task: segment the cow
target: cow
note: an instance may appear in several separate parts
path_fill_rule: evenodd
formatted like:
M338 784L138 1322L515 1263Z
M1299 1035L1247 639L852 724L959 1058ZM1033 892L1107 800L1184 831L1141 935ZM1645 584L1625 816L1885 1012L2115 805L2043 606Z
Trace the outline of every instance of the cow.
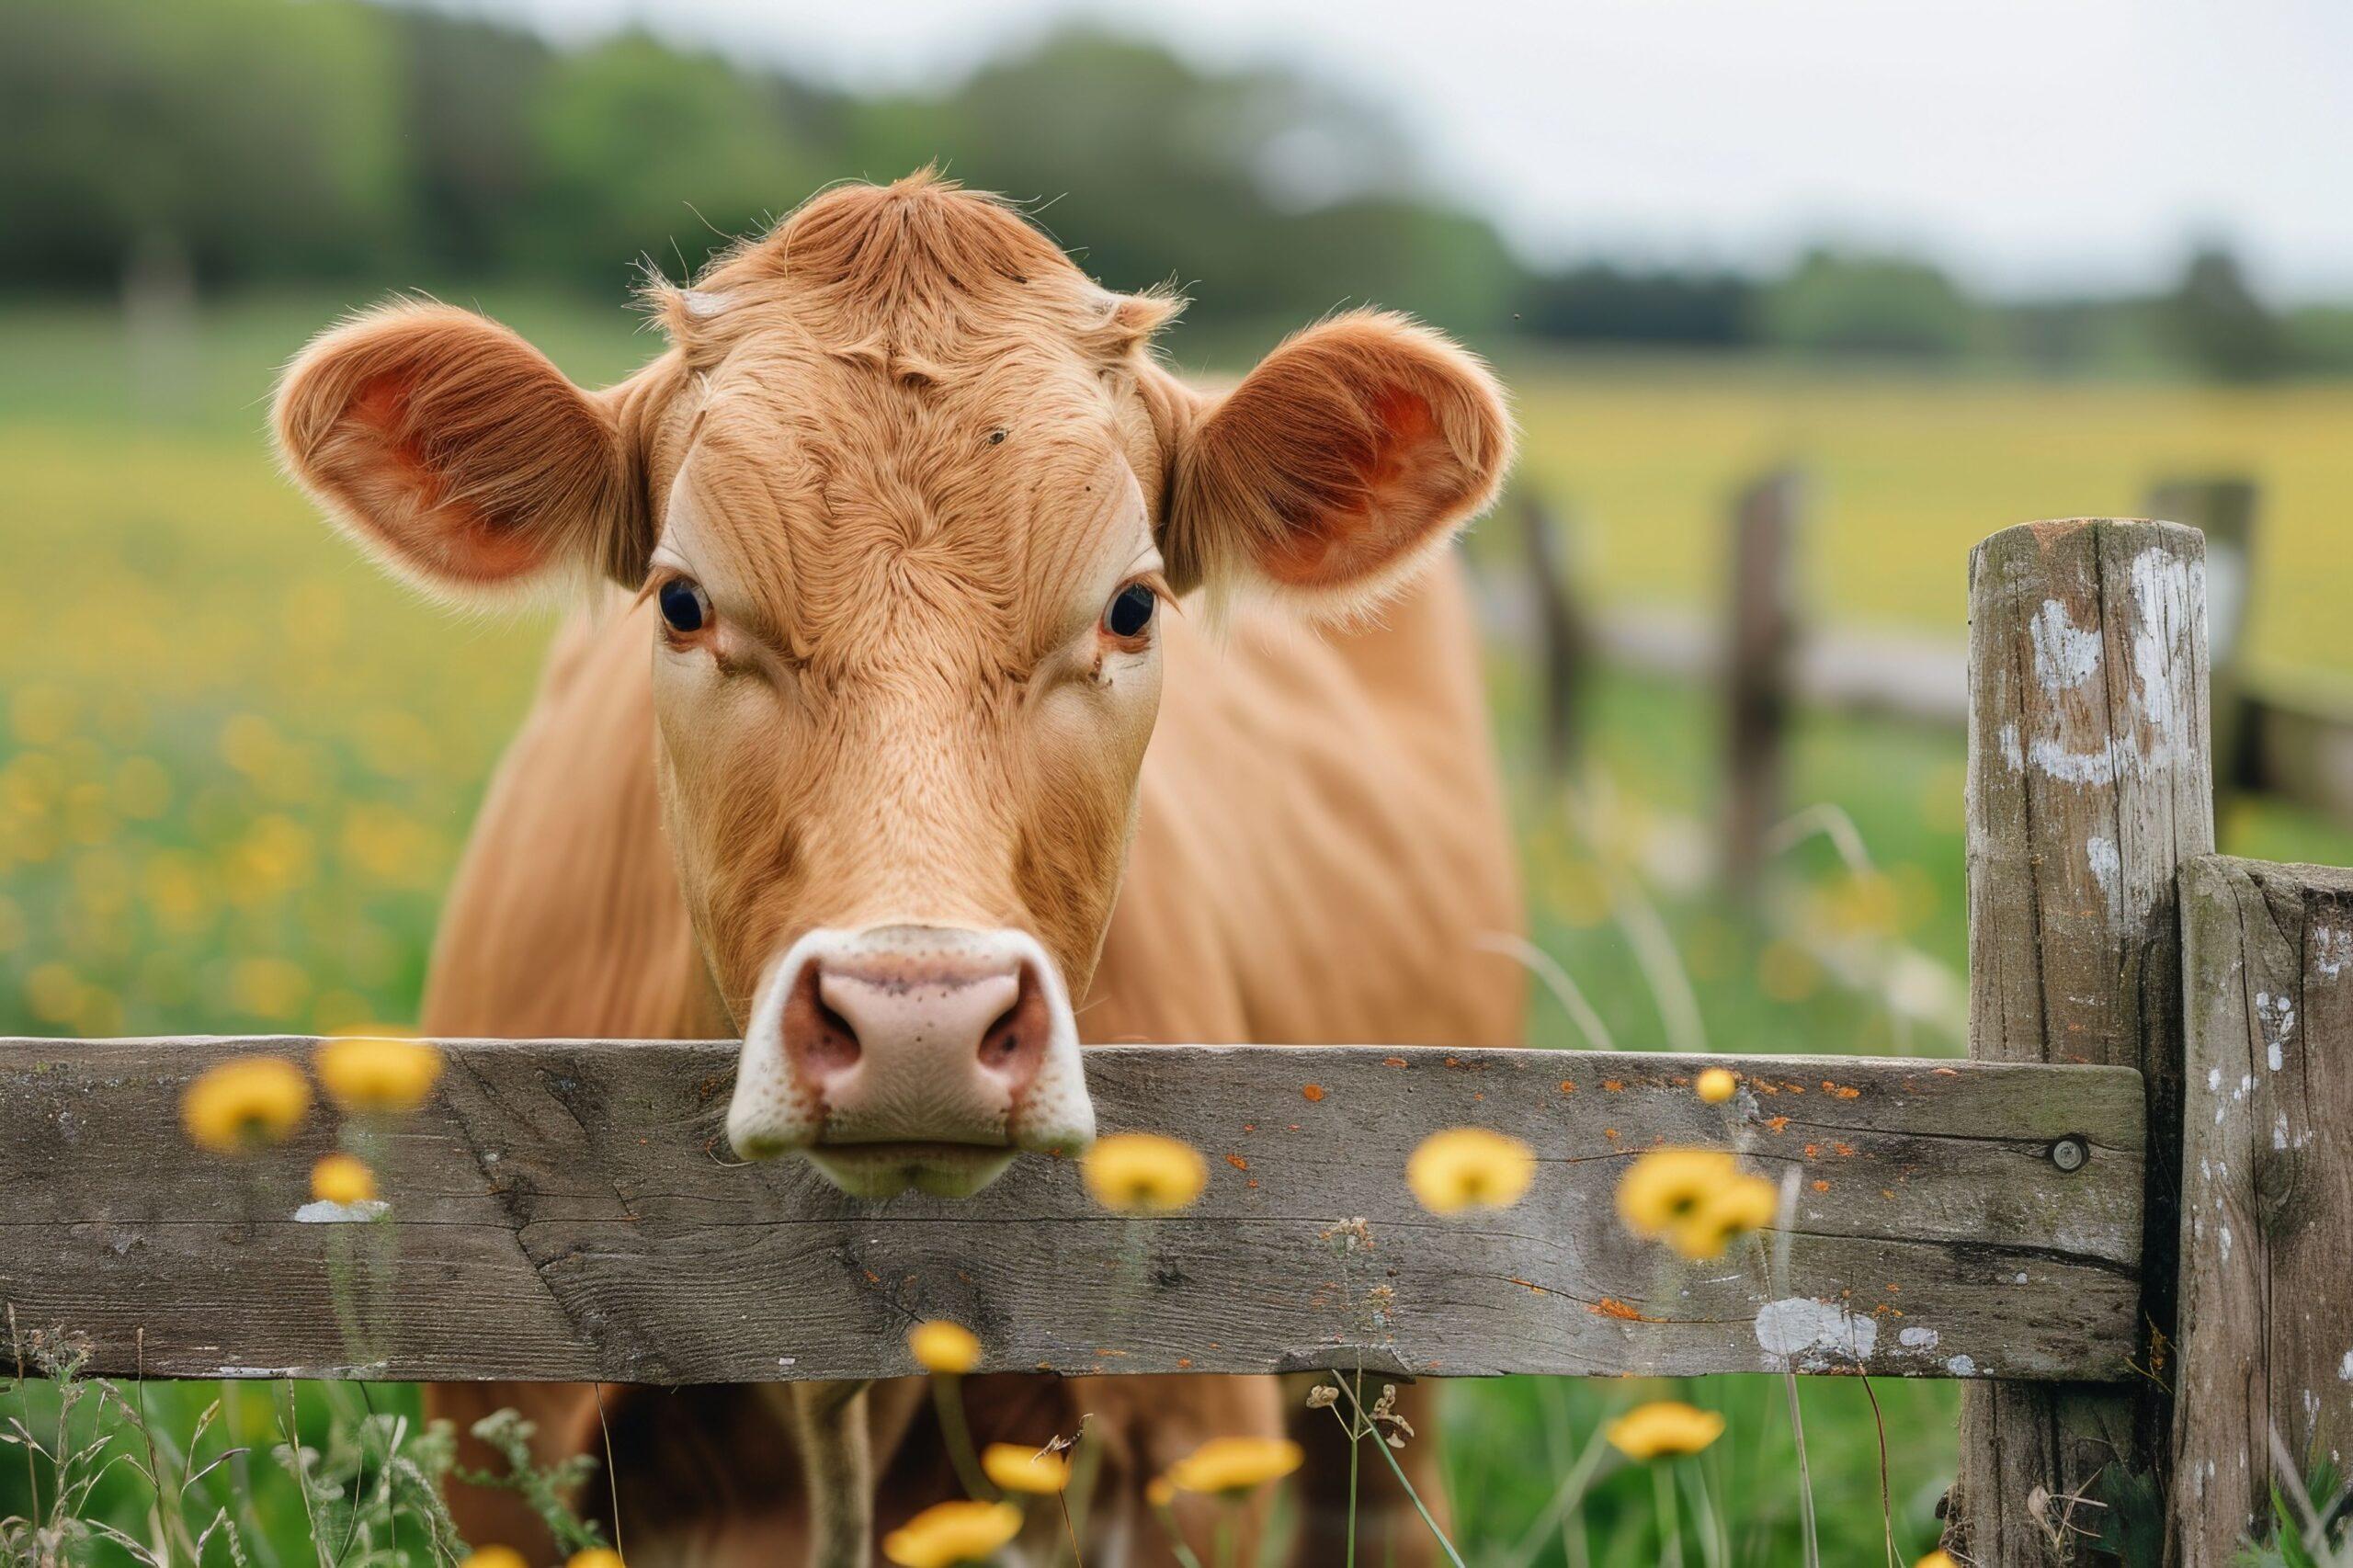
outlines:
M1300 330L1222 393L1188 387L1153 348L1180 301L1100 287L1013 207L925 171L893 184L833 187L680 286L646 286L667 348L618 386L585 392L514 333L473 312L409 299L325 331L286 369L273 416L285 469L366 551L438 597L500 612L551 598L569 607L534 707L491 784L439 928L420 1023L433 1036L741 1039L726 1132L745 1157L795 1155L857 1197L977 1192L1021 1152L1074 1150L1093 1133L1080 1047L1103 1042L1518 1044L1521 978L1478 946L1522 919L1467 594L1449 541L1495 494L1514 446L1504 396L1481 361L1404 316L1357 310ZM503 1384L434 1387L428 1408L459 1423L509 1404L536 1420L544 1455L609 1454L611 1481L585 1501L639 1562L868 1563L875 1533L957 1489L919 1381L669 1390ZM1334 1562L1347 1522L1347 1443L1272 1378L980 1376L965 1388L976 1439L1039 1443L1086 1422L1101 1447L1085 1561L1097 1566L1175 1560L1143 1498L1153 1479L1203 1438L1304 1426L1296 1561ZM1358 1535L1368 1562L1428 1562L1430 1537L1379 1465L1368 1469ZM546 1536L511 1492L453 1488L467 1536L546 1550ZM1437 1503L1429 1423L1406 1463ZM1206 1552L1210 1510L1180 1516Z

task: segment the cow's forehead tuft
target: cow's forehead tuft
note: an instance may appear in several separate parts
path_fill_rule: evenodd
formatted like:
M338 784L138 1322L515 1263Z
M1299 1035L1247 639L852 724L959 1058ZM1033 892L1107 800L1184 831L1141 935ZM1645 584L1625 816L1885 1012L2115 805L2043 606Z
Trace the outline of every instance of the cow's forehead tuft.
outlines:
M893 376L959 375L1023 344L1060 343L1095 351L1131 341L1149 324L1108 332L1121 316L1120 301L1091 280L1046 236L1003 199L965 190L927 172L885 187L847 185L818 194L766 234L740 245L704 272L691 290L666 291L675 308L661 312L683 352L699 363L722 358L747 338L788 329L823 352L886 363ZM1171 306L1145 309L1154 323L1174 311Z

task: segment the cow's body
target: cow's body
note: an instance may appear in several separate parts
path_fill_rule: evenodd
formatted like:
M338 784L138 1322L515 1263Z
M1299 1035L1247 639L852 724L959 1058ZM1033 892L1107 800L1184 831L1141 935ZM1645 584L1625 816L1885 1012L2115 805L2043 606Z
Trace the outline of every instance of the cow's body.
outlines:
M1473 631L1459 571L1448 562L1361 630L1317 632L1244 610L1222 634L1174 616L1165 631L1168 682L1142 776L1141 821L1101 962L1078 1017L1086 1041L1507 1043L1519 1040L1521 991L1516 971L1473 949L1481 933L1517 929L1521 911L1480 690ZM538 704L495 781L445 918L423 1023L444 1036L704 1037L729 1033L681 904L655 798L646 627L615 608L563 633ZM798 1477L784 1428L756 1398L738 1391L608 1393L624 1529L634 1559L652 1562L696 1540L745 1562L795 1562ZM1158 1533L1134 1504L1142 1483L1205 1437L1280 1430L1295 1417L1271 1379L988 1379L969 1390L979 1438L1040 1442L1090 1413L1109 1457L1092 1563L1164 1559ZM885 1387L873 1399L883 1525L955 1491L936 1436L907 1388ZM551 1450L603 1443L590 1391L494 1387L438 1390L438 1407L460 1416L516 1402L538 1413ZM510 1539L530 1528L502 1494L460 1500L476 1540ZM1420 1561L1419 1524L1375 1492L1367 1532L1396 1535L1401 1561ZM1302 1435L1324 1437L1324 1460L1344 1453L1322 1412Z
M471 600L592 577L626 590L563 637L539 704L492 791L444 927L423 1022L441 1036L743 1037L724 1136L745 1158L801 1157L847 1194L970 1196L1026 1152L1076 1152L1094 1136L1085 1040L1510 1043L1519 1022L1517 974L1475 944L1518 919L1465 600L1445 546L1502 483L1512 437L1499 387L1473 357L1401 316L1343 312L1288 338L1229 391L1189 388L1151 353L1173 300L1106 291L1010 208L923 172L890 187L835 186L682 288L648 286L669 347L621 384L586 392L508 330L459 310L407 301L359 316L316 339L283 378L274 420L287 467L365 547L434 590ZM865 1565L873 1530L955 1491L918 1388L779 1385L606 1399L624 1546L639 1559ZM982 1380L970 1390L979 1437L1040 1443L1090 1414L1104 1459L1087 1528L1095 1567L1167 1557L1165 1538L1142 1517L1145 1483L1207 1437L1276 1431L1299 1415L1269 1380ZM520 1403L553 1450L604 1447L596 1390L471 1388L436 1394L449 1415ZM1347 1450L1328 1411L1313 1413L1302 1562L1336 1560ZM1367 1499L1367 1561L1427 1562L1429 1541L1379 1483ZM536 1539L510 1493L459 1500L475 1540ZM1186 619L1210 602L1264 603L1215 640Z

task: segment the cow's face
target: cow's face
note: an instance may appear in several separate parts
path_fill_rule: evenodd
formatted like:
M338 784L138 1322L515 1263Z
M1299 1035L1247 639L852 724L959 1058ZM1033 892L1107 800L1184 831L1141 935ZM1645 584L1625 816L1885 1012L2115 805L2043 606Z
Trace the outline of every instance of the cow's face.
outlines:
M1289 341L1222 399L1192 394L1152 363L1145 343L1168 303L1105 294L1017 216L987 199L922 179L831 191L683 290L654 294L673 347L635 379L586 394L507 331L458 310L396 306L327 333L289 370L278 404L279 440L290 470L366 543L437 588L482 594L592 570L636 590L653 665L658 773L683 892L715 982L745 1039L728 1131L747 1156L799 1151L852 1193L977 1191L1021 1148L1068 1149L1093 1135L1071 1004L1087 986L1115 899L1162 679L1159 629L1179 593L1259 588L1323 610L1359 606L1409 572L1490 495L1507 457L1508 431L1491 380L1467 356L1393 317L1341 316Z

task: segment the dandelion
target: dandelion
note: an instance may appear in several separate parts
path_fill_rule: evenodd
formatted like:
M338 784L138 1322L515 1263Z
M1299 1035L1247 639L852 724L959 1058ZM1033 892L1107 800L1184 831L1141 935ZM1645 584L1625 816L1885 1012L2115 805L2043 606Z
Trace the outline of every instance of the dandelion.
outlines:
M1725 1426L1723 1415L1676 1401L1660 1401L1642 1404L1609 1422L1603 1431L1608 1442L1630 1459L1637 1460L1697 1454L1721 1437Z
M1898 927L1901 913L1900 903L1894 884L1887 876L1876 871L1861 871L1833 886L1821 899L1823 921L1835 932L1843 935L1874 935L1891 933Z
M1621 1178L1617 1190L1617 1208L1622 1221L1634 1234L1646 1237L1655 1235L1697 1211L1711 1196L1732 1182L1738 1174L1733 1156L1724 1152L1690 1149L1658 1149L1642 1154Z
M34 1015L48 1022L63 1022L70 1019L78 1006L84 988L83 983L67 965L52 961L37 966L25 978L22 994Z
M1816 992L1824 977L1821 964L1804 947L1788 938L1778 938L1767 944L1757 960L1757 984L1764 994L1776 1001L1790 1004L1802 1003Z
M1940 1548L1932 1551L1917 1560L1913 1568L1960 1568L1957 1561Z
M1530 1184L1534 1171L1534 1154L1527 1144L1510 1136L1482 1128L1457 1128L1438 1132L1424 1140L1410 1157L1406 1168L1407 1182L1420 1204L1433 1212L1446 1214L1473 1208L1508 1208L1521 1198Z
M992 1443L981 1454L982 1468L991 1483L1007 1492L1043 1495L1063 1493L1070 1482L1070 1464L1061 1454L1015 1444Z
M907 1335L910 1352L922 1369L934 1375L930 1387L942 1437L964 1491L972 1497L990 1496L989 1485L973 1446L961 1395L961 1376L973 1370L981 1361L982 1346L977 1337L961 1324L943 1319L921 1323Z
M439 1075L443 1063L439 1049L426 1042L399 1038L352 1036L322 1042L313 1060L326 1094L346 1110L407 1112L421 1104Z
M291 1018L310 992L310 976L301 966L279 958L257 957L242 960L232 970L231 989L235 1004L244 1010L269 1019Z
M935 1374L960 1375L972 1371L979 1363L982 1348L979 1340L965 1327L948 1320L932 1320L917 1325L908 1335L908 1347L922 1369Z
M205 1071L189 1086L182 1099L183 1122L190 1142L211 1152L232 1155L283 1140L301 1120L310 1106L310 1090L299 1068L292 1062L275 1056L250 1056L222 1062Z
M1773 1183L1762 1177L1744 1175L1710 1195L1696 1210L1672 1227L1668 1233L1669 1244L1682 1256L1695 1261L1718 1257L1733 1238L1770 1224L1778 1208L1779 1192Z
M1085 1155L1084 1175L1090 1192L1105 1208L1124 1212L1165 1213L1183 1209L1198 1199L1207 1184L1207 1166L1199 1151L1180 1141L1152 1133L1130 1132L1111 1135L1097 1141Z
M1736 1090L1736 1078L1729 1070L1720 1067L1711 1067L1700 1073L1696 1081L1696 1092L1702 1101L1711 1104L1721 1104L1731 1099Z
M1176 1492L1174 1483L1165 1474L1153 1477L1147 1483L1144 1492L1145 1500L1150 1506L1159 1510L1165 1510L1173 1506Z
M322 1201L340 1205L348 1205L373 1200L379 1194L373 1171L364 1163L352 1155L338 1153L321 1158L312 1169L311 1185L312 1197Z
M1020 1530L1021 1513L1011 1505L1000 1502L954 1501L934 1505L883 1538L884 1556L902 1568L946 1568L987 1558L1010 1540Z
M529 1568L528 1562L520 1552L510 1547L494 1544L475 1549L460 1561L460 1568Z
M625 1568L620 1553L611 1549L599 1547L584 1550L574 1554L567 1560L566 1568Z
M1169 1468L1166 1478L1175 1489L1188 1492L1229 1494L1245 1491L1289 1475L1303 1461L1302 1446L1289 1439L1229 1437L1211 1439Z

